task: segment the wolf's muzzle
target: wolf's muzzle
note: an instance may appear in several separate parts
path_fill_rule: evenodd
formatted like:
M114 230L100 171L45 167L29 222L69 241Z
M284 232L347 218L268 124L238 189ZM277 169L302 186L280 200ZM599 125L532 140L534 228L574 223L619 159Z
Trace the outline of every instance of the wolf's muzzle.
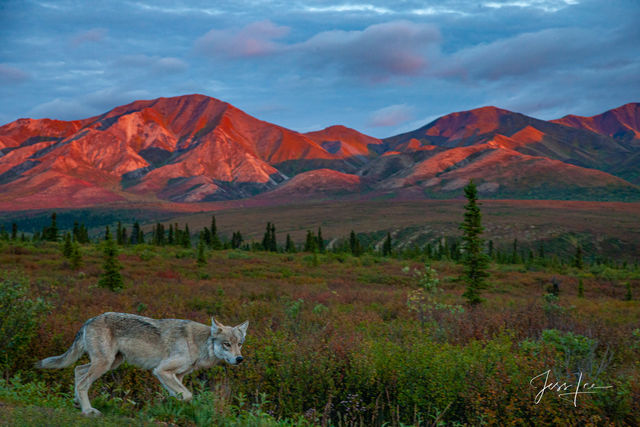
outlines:
M236 364L239 364L244 360L243 357L239 356L237 357L236 358Z

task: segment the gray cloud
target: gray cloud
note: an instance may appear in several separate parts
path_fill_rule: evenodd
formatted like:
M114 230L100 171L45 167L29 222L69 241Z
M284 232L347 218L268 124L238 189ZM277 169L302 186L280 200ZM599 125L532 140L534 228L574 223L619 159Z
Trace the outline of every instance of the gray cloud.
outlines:
M260 56L278 55L298 66L317 71L328 69L333 69L350 77L363 77L372 81L386 80L394 76L415 76L421 74L428 65L428 53L437 47L441 37L437 28L433 25L416 23L408 21L394 21L371 25L362 30L347 31L337 30L319 32L305 41L294 43L278 43L274 40L285 36L289 31L289 27L279 26L269 21L261 21L246 26L240 29L212 30L197 40L195 44L196 50L201 53L215 57L219 56L235 59L243 59Z
M412 119L413 117L413 108L405 104L397 104L382 108L373 112L369 118L368 126L373 127L392 127L400 125Z
M232 58L241 58L263 56L276 53L283 48L275 40L281 38L287 34L290 29L284 26L279 26L270 21L266 20L252 23L240 29L227 29L223 30L213 29L195 41L195 47L197 51L203 54L213 56L220 56Z
M141 54L135 55L127 55L117 59L113 64L117 67L125 67L138 68L162 74L167 73L178 73L187 70L188 64L184 61L178 58L172 57L166 57L152 56Z
M30 78L30 74L18 68L5 64L0 63L0 85L7 85L11 84L22 83L26 81Z
M78 33L72 37L71 42L76 47L84 43L94 43L102 41L106 38L107 34L107 30L103 28L96 28Z

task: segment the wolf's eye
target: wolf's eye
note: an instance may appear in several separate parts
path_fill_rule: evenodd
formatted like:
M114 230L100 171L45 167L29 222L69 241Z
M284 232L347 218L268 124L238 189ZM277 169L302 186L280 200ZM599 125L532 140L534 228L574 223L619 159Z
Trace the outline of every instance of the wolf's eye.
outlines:
M230 343L229 342L225 342L224 344L223 342L223 346L227 348L228 348L230 347Z

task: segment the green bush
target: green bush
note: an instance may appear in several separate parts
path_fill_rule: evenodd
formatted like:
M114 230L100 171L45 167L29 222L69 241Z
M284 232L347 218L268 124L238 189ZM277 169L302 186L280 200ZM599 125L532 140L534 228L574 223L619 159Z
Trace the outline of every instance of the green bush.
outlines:
M0 279L0 344L0 371L6 379L21 362L24 366L27 352L43 314L49 309L49 305L43 300L39 298L33 299L29 297L29 288L26 279L7 275Z

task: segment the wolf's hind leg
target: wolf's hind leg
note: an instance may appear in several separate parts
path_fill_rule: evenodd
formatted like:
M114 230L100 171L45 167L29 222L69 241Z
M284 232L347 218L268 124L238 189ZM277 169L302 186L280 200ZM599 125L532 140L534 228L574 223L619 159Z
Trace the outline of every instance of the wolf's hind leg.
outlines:
M74 404L77 408L81 408L80 399L78 394L78 390L79 384L81 380L86 374L90 366L90 362L89 364L80 365L76 367L74 371L75 373L74 399Z
M88 415L100 415L101 413L96 409L92 407L88 395L88 391L94 381L98 379L102 375L109 370L113 363L113 359L100 359L98 360L93 360L85 374L80 380L77 389L77 393L82 411L83 414Z

